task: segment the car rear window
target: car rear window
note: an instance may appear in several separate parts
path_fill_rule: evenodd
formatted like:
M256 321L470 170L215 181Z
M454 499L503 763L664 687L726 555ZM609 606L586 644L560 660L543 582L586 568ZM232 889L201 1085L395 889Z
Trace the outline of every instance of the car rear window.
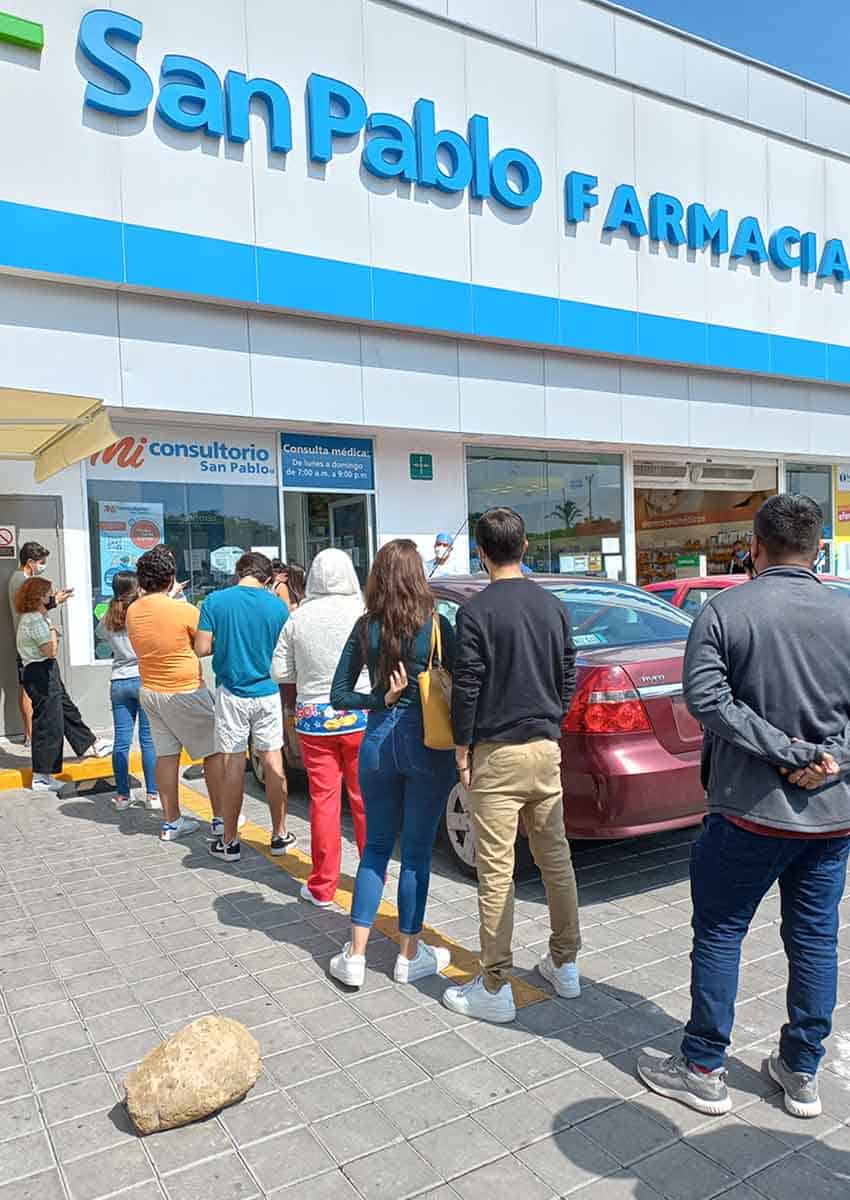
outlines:
M686 640L692 621L689 616L649 593L637 589L595 585L591 583L550 589L568 608L574 641L578 650L645 645L654 643Z

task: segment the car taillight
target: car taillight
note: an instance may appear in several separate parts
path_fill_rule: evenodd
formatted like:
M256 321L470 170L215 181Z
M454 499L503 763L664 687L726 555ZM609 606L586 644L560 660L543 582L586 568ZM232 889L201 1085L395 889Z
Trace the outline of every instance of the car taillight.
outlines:
M587 735L639 733L651 732L651 724L643 702L623 669L615 666L593 668L583 679L563 723L563 731Z

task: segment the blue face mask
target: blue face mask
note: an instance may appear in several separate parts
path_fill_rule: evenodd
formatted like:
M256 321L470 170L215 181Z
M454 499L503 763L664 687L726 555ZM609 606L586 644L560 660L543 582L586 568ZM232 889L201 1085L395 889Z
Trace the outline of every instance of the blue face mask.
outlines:
M743 561L747 558L747 551L742 549L735 552L735 556L738 560Z

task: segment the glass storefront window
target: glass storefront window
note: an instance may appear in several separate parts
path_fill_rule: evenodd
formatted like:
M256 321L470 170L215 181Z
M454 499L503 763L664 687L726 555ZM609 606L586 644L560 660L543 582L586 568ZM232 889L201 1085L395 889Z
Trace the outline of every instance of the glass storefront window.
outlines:
M342 548L351 558L361 583L365 584L371 560L369 523L372 494L308 493L285 491L284 496L284 517L288 560L300 563L308 568L317 554L328 547Z
M792 494L809 496L819 504L824 514L823 538L815 569L821 573L831 573L835 568L832 560L833 536L833 470L831 465L788 464L786 470L788 491Z
M280 547L278 490L265 486L112 481L88 479L88 492L93 616L96 625L112 593L109 582L115 570L131 569L141 552L161 540L174 552L179 580L186 581L185 596L194 603L200 603L207 594L232 582L235 559L244 551L256 547L277 555ZM126 530L129 522L135 523L135 541L109 529ZM108 644L96 643L96 657L110 657Z
M467 448L467 472L472 570L477 570L473 531L478 517L490 507L508 506L523 516L528 533L529 548L526 561L534 572L561 574L595 574L624 579L622 461L619 455L587 454L472 447Z

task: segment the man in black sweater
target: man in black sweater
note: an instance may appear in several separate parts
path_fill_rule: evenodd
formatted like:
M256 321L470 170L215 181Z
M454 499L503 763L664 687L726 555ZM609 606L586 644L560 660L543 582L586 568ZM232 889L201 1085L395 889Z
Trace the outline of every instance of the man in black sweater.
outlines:
M549 951L537 968L560 996L575 998L581 993L576 958L580 943L576 883L564 828L560 746L561 724L575 689L575 653L566 606L522 573L522 558L528 546L522 517L507 507L486 511L475 527L480 559L492 582L459 610L452 698L452 718L459 774L467 792L467 804L477 844L481 955L481 975L465 986L447 988L442 1002L453 1011L493 1022L510 1022L516 1015L509 975L512 966L513 880L516 835L522 818L534 858L544 878L552 932Z

